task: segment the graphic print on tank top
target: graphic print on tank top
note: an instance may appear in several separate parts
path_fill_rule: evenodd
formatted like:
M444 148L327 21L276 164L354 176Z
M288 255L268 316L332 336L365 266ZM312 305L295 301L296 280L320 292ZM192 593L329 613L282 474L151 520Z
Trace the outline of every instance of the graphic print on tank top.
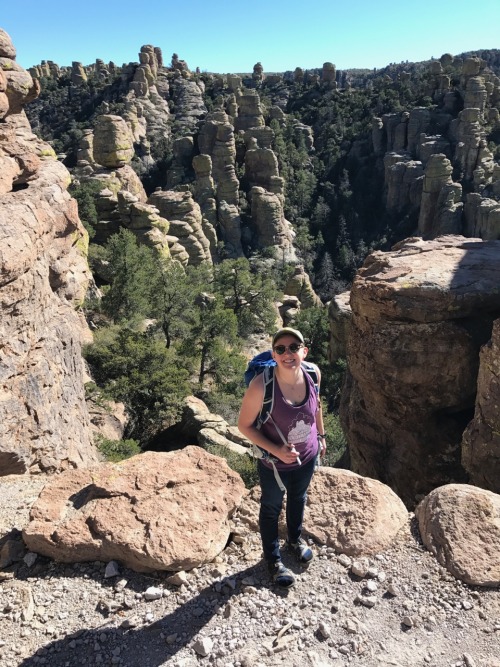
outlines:
M301 411L294 419L288 432L288 436L287 440L290 445L297 445L307 442L309 436L311 432L313 421L311 417Z

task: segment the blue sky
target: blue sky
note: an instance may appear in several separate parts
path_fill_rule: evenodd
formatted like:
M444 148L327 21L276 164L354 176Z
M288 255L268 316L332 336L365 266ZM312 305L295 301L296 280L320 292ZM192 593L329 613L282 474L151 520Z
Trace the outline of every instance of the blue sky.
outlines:
M150 0L141 3L127 0L85 0L79 4L73 1L12 0L4 3L0 15L0 27L8 32L17 50L17 63L26 68L44 59L68 66L74 60L89 64L100 58L106 62L112 60L118 65L138 60L138 52L143 43L161 47L166 64L175 51L191 68L223 73L251 71L255 62L260 61L267 72L319 67L326 61L334 62L339 69L383 67L391 62L428 60L446 53L456 54L477 49L500 48L500 0L482 0L477 3L466 0L320 0L314 2L303 0L253 0L249 3L238 0Z

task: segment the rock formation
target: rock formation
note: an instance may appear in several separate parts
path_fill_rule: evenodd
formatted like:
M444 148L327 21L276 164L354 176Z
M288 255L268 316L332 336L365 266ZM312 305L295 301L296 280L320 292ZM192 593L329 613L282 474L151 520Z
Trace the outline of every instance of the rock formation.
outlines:
M454 78L443 70L441 61L431 61L428 93L436 103L436 107L417 107L409 111L389 113L372 120L372 143L375 156L384 157L384 168L388 211L394 216L405 216L421 211L417 232L427 238L434 238L443 234L463 233L487 239L499 237L493 230L496 222L484 222L485 214L496 207L487 202L484 210L477 200L484 198L488 190L496 196L500 190L499 180L500 172L488 144L489 132L496 126L498 114L499 79L485 67L485 63L478 58L467 58L462 62L456 59L446 65L454 72ZM417 174L420 164L425 170L425 174L420 202L414 202L422 183ZM464 207L462 186L467 192L468 207Z
M248 456L250 443L239 431L235 426L231 426L219 415L212 413L203 401L193 396L188 396L185 400L181 419L174 429L183 442L196 442L203 447L215 444L240 455ZM168 433L164 436L168 441Z
M121 167L130 162L134 154L133 139L125 121L120 116L108 115L102 115L98 117L95 126L94 133L93 156L95 161L102 166L110 168Z
M333 63L329 62L325 62L322 67L321 77L321 81L331 87L336 87L336 67Z
M468 425L465 431L462 446L462 462L470 477L470 482L484 488L500 493L500 415L498 409L499 400L500 374L500 321L494 322L491 340L481 348L477 389L476 404L474 417Z
M161 216L170 222L170 233L177 237L180 243L185 249L189 256L189 263L197 266L204 262L212 263L212 252L216 253L215 242L215 232L208 222L203 223L200 207L194 200L190 191L177 192L173 191L155 191L147 201L158 209Z
M266 247L273 247L279 253L283 255L286 261L296 260L295 250L293 246L294 233L290 224L284 217L282 202L280 197L276 194L269 192L263 188L255 186L250 190L251 209L252 221L257 231L258 237L258 245L263 248Z
M500 238L500 203L496 200L483 197L478 193L467 193L464 209L464 232L467 236L472 237L481 238L485 240L492 240Z
M235 121L235 130L247 130L251 128L263 127L265 123L263 115L263 111L259 95L253 90L246 90L238 99L238 115Z
M194 142L192 136L182 136L173 141L173 162L167 173L167 189L171 189L185 181L187 171L191 168L194 152Z
M211 455L198 447L188 447L180 452L166 453L147 452L117 464L102 464L84 471L68 471L53 478L44 489L31 511L30 521L22 536L30 549L63 562L79 562L91 560L109 561L116 559L137 571L190 569L215 558L225 546L229 537L229 518L242 499L244 488L241 478L221 459Z
M307 514L308 533L321 543L332 547L338 552L354 556L374 554L383 550L392 543L397 533L407 525L408 514L402 502L390 488L377 481L359 476L349 471L324 467L319 474L315 474L308 493L309 499ZM338 511L341 505L344 511Z
M285 294L297 297L299 300L302 308L322 307L322 303L320 299L314 291L309 276L305 271L303 265L295 266L293 273L288 280L284 290Z
M199 121L207 114L207 109L203 100L203 91L199 84L194 80L188 80L181 77L176 77L171 82L171 95L175 106L174 111L176 121L187 128L194 130L197 126Z
M333 297L330 302L328 308L330 335L328 350L329 361L333 364L340 359L345 359L347 354L347 342L349 338L349 332L352 315L352 311L350 307L350 292L344 292Z
M71 83L76 86L80 86L87 81L87 75L83 66L81 62L73 61L72 65L71 74Z
M417 507L415 513L419 523L419 529L425 545L436 557L441 564L457 578L471 585L497 587L500 583L500 561L498 557L500 546L500 496L491 492L468 485L451 484L434 489Z
M458 234L462 232L462 215L463 205L461 201L462 193L462 186L458 183L453 183L451 178L452 168L450 161L442 154L432 154L425 168L418 226L418 234L425 238L431 238L445 234Z
M118 194L118 207L120 214L120 223L135 235L139 243L146 245L154 250L158 256L164 259L170 258L168 231L170 227L169 221L160 216L158 209L154 206L147 204L141 202L127 191L120 191Z
M245 176L250 187L255 186L261 187L269 191L273 191L273 180L279 177L278 161L274 151L269 148L258 148L254 139L247 150L245 156Z
M450 236L427 242L417 239L407 239L388 253L376 252L369 256L355 279L351 293L352 316L348 346L349 379L342 396L341 415L349 446L353 471L385 481L411 507L416 498L443 484L455 481L465 481L461 443L464 429L472 417L477 385L480 347L490 339L493 319L500 316L500 298L498 294L500 241L485 242ZM466 466L472 469L477 463L469 458Z
M210 156L212 161L212 174L216 187L217 202L224 201L229 204L238 205L239 201L238 195L239 183L235 169L236 147L233 127L229 122L229 118L225 112L217 111L208 115L200 131L198 142L200 153Z
M258 62L253 66L253 71L252 78L255 83L260 83L264 80L263 68L262 63Z
M67 169L56 160L52 148L33 135L22 107L36 95L36 87L29 74L15 63L15 50L7 33L0 30L0 227L2 234L0 257L0 330L2 397L0 404L0 476L16 473L47 471L53 472L67 468L85 466L97 460L91 441L89 418L84 395L84 372L81 356L81 345L89 332L74 308L82 303L90 276L86 261L87 235L78 217L77 204L66 191L71 179Z
M216 190L215 183L212 174L212 163L210 155L196 155L193 159L192 164L196 177L193 187L193 197L200 207L203 216L215 229L217 222L217 213Z
M223 201L219 207L219 223L222 240L224 243L224 251L228 258L236 258L245 256L243 250L241 243L241 226L242 224L240 215L236 206L228 204Z
M422 197L423 179L423 167L420 161L412 160L408 154L403 154L392 152L387 152L384 157L384 169L386 189L386 208L389 213L396 215L411 211L418 211Z

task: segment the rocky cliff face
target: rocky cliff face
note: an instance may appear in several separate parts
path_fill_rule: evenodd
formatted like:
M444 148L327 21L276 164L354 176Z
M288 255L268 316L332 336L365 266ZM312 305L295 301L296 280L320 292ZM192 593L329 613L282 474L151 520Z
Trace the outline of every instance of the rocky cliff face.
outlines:
M353 471L388 483L408 505L437 486L453 481L465 481L469 472L474 482L498 492L498 453L495 447L498 394L495 355L497 333L490 343L493 321L500 316L499 271L500 242L449 236L426 242L421 239L408 239L388 253L376 252L369 257L355 279L351 294L352 317L349 328L348 357L350 375L342 396L341 415L349 444ZM463 432L473 416L479 371L481 378L474 421L470 424L462 447Z
M464 433L462 444L462 461L469 473L471 483L496 492L500 493L500 414L498 409L500 388L499 378L500 374L500 320L494 322L491 340L481 348L475 411L474 417L468 425Z
M0 475L26 472L53 471L85 465L97 459L90 438L89 419L84 396L81 344L86 334L86 326L74 309L82 302L90 276L86 261L86 234L79 220L76 203L67 192L70 179L67 169L55 159L52 149L33 135L23 109L24 104L36 96L38 90L30 75L16 64L14 48L8 35L0 30L0 372L1 383L0 404Z

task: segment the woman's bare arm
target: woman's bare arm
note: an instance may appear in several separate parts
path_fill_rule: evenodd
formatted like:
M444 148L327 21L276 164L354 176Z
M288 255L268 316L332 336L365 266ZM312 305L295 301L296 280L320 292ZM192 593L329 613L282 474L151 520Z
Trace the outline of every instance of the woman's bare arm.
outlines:
M252 380L243 398L238 421L238 428L242 434L259 447L267 451L271 454L285 463L294 463L298 457L298 453L290 449L290 447L283 444L276 444L264 436L260 430L256 428L255 422L261 410L264 394L264 388L263 375L261 374Z

